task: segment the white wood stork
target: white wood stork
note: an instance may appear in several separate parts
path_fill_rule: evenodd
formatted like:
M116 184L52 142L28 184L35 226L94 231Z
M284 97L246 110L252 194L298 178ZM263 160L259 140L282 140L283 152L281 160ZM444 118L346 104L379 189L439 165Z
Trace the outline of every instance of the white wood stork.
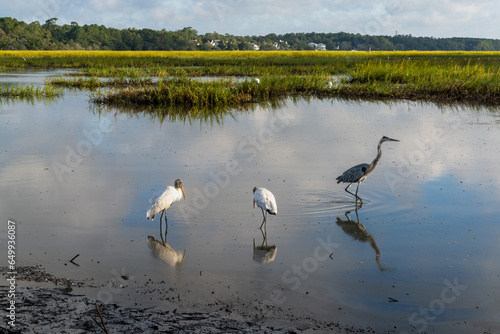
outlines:
M276 201L274 195L270 191L265 188L253 187L253 193L254 198L253 201L253 207L255 207L256 203L258 207L261 208L263 216L263 221L260 227L262 230L262 226L266 223L267 219L267 212L273 215L277 215L277 206Z
M160 235L164 243L165 241L162 232L162 223L163 213L165 216L166 230L165 235L168 229L167 216L166 210L175 202L185 199L185 195L181 179L176 179L173 187L169 186L162 192L155 193L150 200L151 206L147 212L146 216L148 220L149 219L153 220L156 215L161 212L160 221Z

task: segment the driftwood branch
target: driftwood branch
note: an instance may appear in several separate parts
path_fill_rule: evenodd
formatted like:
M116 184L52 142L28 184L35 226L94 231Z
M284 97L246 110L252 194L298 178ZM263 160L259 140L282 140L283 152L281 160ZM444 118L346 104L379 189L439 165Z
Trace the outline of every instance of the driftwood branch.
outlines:
M98 326L107 334L109 334L109 333L106 327L100 310L96 301L96 308L98 312L100 319L100 324L92 315L91 317Z

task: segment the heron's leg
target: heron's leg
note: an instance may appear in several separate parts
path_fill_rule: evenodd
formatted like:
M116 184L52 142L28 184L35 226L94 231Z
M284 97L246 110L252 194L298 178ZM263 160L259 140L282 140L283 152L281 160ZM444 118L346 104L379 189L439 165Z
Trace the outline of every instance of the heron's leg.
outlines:
M358 193L360 182L358 182L357 186L356 195L355 193L356 199L356 201L359 199L361 203L363 202L361 198L357 195Z
M350 182L345 189L345 191L349 193L357 198L357 195L356 195L348 190L349 187L351 186L352 182Z

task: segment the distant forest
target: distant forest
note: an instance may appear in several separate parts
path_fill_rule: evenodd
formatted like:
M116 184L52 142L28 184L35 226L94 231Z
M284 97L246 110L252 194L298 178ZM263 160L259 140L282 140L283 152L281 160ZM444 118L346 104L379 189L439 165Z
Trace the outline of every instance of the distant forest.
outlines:
M130 28L126 29L116 29L94 24L81 26L74 21L69 25L57 25L57 18L51 18L42 24L37 21L28 24L9 17L2 17L0 21L0 50L7 50L262 50L344 50L375 51L410 50L433 51L437 50L448 51L500 51L500 39L463 38L458 37L450 38L414 37L412 35L374 36L341 32L335 33L304 33L270 34L263 36L236 36L228 34L211 33L199 34L195 29L188 27L174 31Z

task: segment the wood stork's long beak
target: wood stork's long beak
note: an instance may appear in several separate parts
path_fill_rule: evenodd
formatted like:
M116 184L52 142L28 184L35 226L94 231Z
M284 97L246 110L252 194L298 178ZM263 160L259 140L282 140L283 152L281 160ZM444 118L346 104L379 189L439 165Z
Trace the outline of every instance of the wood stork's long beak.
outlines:
M185 193L183 188L181 185L181 190L183 195L184 201L185 199Z
M253 208L255 208L255 198L253 201Z

